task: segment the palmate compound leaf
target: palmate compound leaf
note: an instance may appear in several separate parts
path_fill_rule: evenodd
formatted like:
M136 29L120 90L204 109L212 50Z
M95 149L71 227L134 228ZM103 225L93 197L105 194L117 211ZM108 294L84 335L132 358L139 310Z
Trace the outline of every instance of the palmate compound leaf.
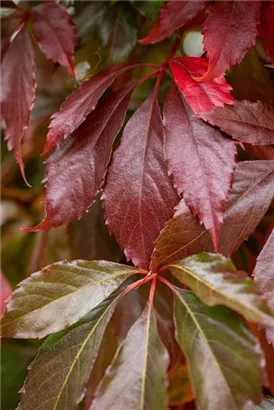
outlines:
M75 323L92 309L98 305L129 277L134 274L140 272L135 268L111 262L101 261L85 261L77 260L70 262L65 261L54 263L35 273L19 284L19 288L14 291L8 303L6 313L2 320L2 336L18 338L41 338L47 335L61 330Z
M261 366L265 363L258 343L246 325L238 315L221 306L210 307L203 304L193 292L175 288L174 303L174 316L177 339L186 356L192 378L193 385L199 410L242 410L248 402L260 403L263 378Z
M177 89L175 85L170 87L164 102L165 157L167 160L169 172L173 177L173 181L179 195L183 194L185 202L209 231L214 245L217 250L219 236L227 199L233 176L235 164L235 143L217 130L196 118Z
M66 138L84 122L86 118L95 108L100 98L106 90L118 76L127 70L133 67L129 65L117 65L101 73L82 83L78 89L73 93L69 95L58 111L52 115L49 130L47 137L47 142L44 149L44 155L52 149L58 145L62 140Z
M152 305L148 304L140 317L134 324L129 331L126 338L120 347L115 357L99 387L96 393L94 401L89 410L102 410L117 409L162 410L166 409L166 395L167 379L166 372L168 367L169 359L167 351L159 338L157 331L156 320Z
M273 199L274 193L274 161L268 160L259 160L257 161L251 161L241 162L237 165L234 177L234 182L229 197L224 216L224 223L221 230L218 249L219 253L228 256L232 254L236 251L243 241L247 239L254 230L268 209ZM210 252L214 250L208 233L193 216L183 200L181 200L174 217L167 223L156 241L155 249L152 256L151 269L155 272L159 267L177 259L182 259L187 256L205 251Z
M72 410L82 400L85 386L97 356L102 339L107 325L113 313L121 292L114 292L98 306L90 312L74 326L70 329L49 336L40 348L34 362L30 365L25 383L21 391L22 395L18 410L35 410L39 408L50 410Z
M259 33L261 39L264 47L266 51L270 58L274 61L274 33L273 29L274 9L274 4L272 1L268 1L264 2L263 0L261 8L261 20L260 24Z
M274 109L270 106L259 101L257 102L252 102L244 100L242 101L235 101L233 106L218 107L211 111L201 114L200 117L211 124L218 127L223 131L230 135L235 139L242 142L257 145L267 145L274 144Z
M89 115L81 126L70 136L59 145L54 152L46 161L46 177L47 191L45 205L46 217L40 224L32 228L25 229L30 232L39 230L50 229L62 225L67 225L74 220L82 217L93 202L104 181L112 151L112 146L116 136L120 130L123 124L131 94L136 84L132 84L110 95L107 99L100 102L95 110Z
M116 240L124 250L127 259L131 259L136 266L147 267L153 250L155 240L159 234L165 222L171 218L174 207L178 201L177 195L168 176L163 151L163 125L159 105L154 92L135 112L125 127L119 148L114 152L112 162L109 168L107 180L102 196L107 224L111 233L114 233Z
M62 5L52 1L43 3L31 9L30 12L34 36L41 50L47 58L59 63L61 65L74 77L75 76L74 69L74 59L73 55L77 40L74 22L69 15L66 8Z
M174 31L183 26L197 14L205 5L207 1L202 1L198 0L194 1L171 1L169 0L164 7L161 8L159 12L160 14L156 22L156 25L151 30L145 38L139 41L142 44L153 44L163 40L168 37L172 35Z
M274 231L273 229L266 243L258 257L256 265L254 271L254 276L255 282L257 282L261 291L267 300L269 305L274 312ZM267 332L268 339L274 346L274 330L270 328Z
M204 48L207 53L207 57L209 61L208 71L201 76L194 76L199 77L199 81L209 81L219 77L228 69L242 60L248 50L255 45L256 38L258 33L257 28L260 18L260 1L232 1L227 1L216 2L207 9L208 16L203 26L204 44Z
M223 305L235 311L243 316L246 320L274 327L274 318L259 294L253 281L243 272L238 272L230 260L221 255L208 253L202 253L200 254L191 256L181 260L170 263L167 267L177 279L194 291L197 296L206 304L210 306Z
M28 128L30 119L30 112L34 104L36 87L34 54L30 37L26 27L24 26L9 44L2 60L1 75L1 104L2 118L5 122L6 127L5 138L8 141L8 150L15 150L15 156L26 183L21 150L21 140L25 131Z
M230 93L232 88L225 78L224 73L210 81L202 82L197 82L192 76L200 76L204 74L208 67L208 62L206 59L199 57L189 57L183 56L171 60L170 65L173 75L173 76L178 88L185 98L192 110L196 114L212 110L216 107L221 107L225 104L233 104L233 99Z

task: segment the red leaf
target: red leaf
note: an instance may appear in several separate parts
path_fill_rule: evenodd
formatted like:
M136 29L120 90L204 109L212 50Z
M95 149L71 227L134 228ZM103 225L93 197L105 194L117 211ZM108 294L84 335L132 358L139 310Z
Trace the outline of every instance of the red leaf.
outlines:
M114 158L110 167L106 184L103 195L105 214L110 231L114 234L121 247L125 248L126 259L131 259L135 265L144 267L148 266L154 243L164 224L173 215L173 209L178 200L176 193L168 177L163 156L163 128L160 110L156 97L153 93L135 112L125 127L120 146L114 154Z
M1 285L1 289L0 310L0 317L2 316L5 311L6 306L8 297L11 295L12 291L12 289L8 281L2 272L0 270Z
M238 1L222 1L215 3L207 9L208 16L204 24L204 49L206 50L209 63L208 71L204 75L200 76L199 81L208 81L219 77L228 69L241 61L246 53L255 43L258 32L257 27L259 23L260 15L260 1Z
M81 125L86 118L88 114L94 110L99 99L105 91L121 73L133 67L132 66L118 65L93 77L84 83L73 93L68 96L66 100L61 106L58 112L54 113L51 119L52 119L47 137L47 142L44 150L44 154L49 152L52 148L56 147L59 143Z
M224 218L224 223L221 229L218 251L226 256L230 256L238 249L242 242L248 238L254 230L268 209L274 196L274 161L264 160L260 161L252 161L240 162L237 167L235 172L233 185L229 197ZM166 224L159 237L157 238L155 248L152 256L151 267L155 272L160 265L164 265L171 261L178 259L182 259L187 256L205 251L210 253L213 249L209 234L192 214L191 214L183 199L178 206L177 211L172 219Z
M74 56L73 58L74 51L77 41L75 26L65 7L54 2L45 2L37 6L31 10L32 25L35 38L41 50L47 58L59 63L61 65L75 78L74 67Z
M254 277L255 281L259 284L260 290L265 297L269 305L274 313L274 280L273 282L274 274L274 230L273 230L269 237L257 260L257 262L254 271ZM274 330L272 329L267 331L267 335L270 342L274 345Z
M178 57L180 58L173 59L170 64L174 79L179 89L186 99L193 111L197 114L203 112L212 110L213 108L222 106L225 104L233 104L233 98L230 94L232 88L226 81L223 75L211 81L200 83L194 80L192 76L200 76L207 71L208 61L199 57Z
M274 32L273 28L274 14L274 2L272 1L266 1L262 3L261 18L260 28L259 33L264 47L267 53L272 60L274 60Z
M174 31L183 26L198 13L201 9L205 5L206 1L192 1L194 0L186 1L175 1L171 0L173 1L168 1L166 5L160 9L160 14L158 18L155 26L148 34L145 38L139 41L142 44L153 44L163 40L166 38L171 36Z
M25 229L29 232L48 229L62 225L67 225L75 219L80 219L93 202L97 193L100 189L103 183L111 154L113 142L123 123L125 116L131 93L135 84L113 93L107 100L101 101L95 111L89 115L83 124L78 128L76 132L63 142L49 158L46 162L46 177L47 185L46 208L46 217L40 224L32 228Z
M168 92L164 104L165 152L168 163L169 172L173 175L173 180L179 195L183 193L185 201L195 215L197 214L201 223L209 230L215 249L217 249L219 235L226 203L233 176L235 163L235 144L232 140L225 137L217 130L195 117L181 96L176 87L172 86Z
M244 101L235 101L234 106L226 106L222 108L215 108L213 111L201 114L200 117L211 124L218 127L223 131L230 135L235 139L239 141L256 145L267 145L274 144L274 108L259 101L255 103L243 100Z
M35 76L35 66L34 55L30 37L25 26L23 27L10 44L4 55L1 72L2 76L1 99L1 103L2 117L5 121L6 126L5 139L8 141L8 150L15 150L15 155L23 177L27 183L24 172L24 167L22 159L20 143L24 133L29 126L30 116L30 112L34 104L36 83Z

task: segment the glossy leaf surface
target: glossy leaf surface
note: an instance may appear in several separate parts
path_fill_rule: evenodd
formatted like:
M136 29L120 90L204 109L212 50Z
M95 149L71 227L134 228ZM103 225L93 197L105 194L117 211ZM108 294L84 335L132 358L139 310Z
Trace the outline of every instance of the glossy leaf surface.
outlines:
M110 232L114 234L119 244L124 250L127 260L131 259L136 266L147 267L153 250L154 242L166 221L172 217L174 207L178 201L176 193L168 176L163 156L163 127L159 105L155 95L151 95L137 110L128 122L123 133L120 145L114 153L113 159L109 169L107 181L102 198L104 205L106 220Z
M274 143L274 124L273 126L274 109L270 106L260 102L253 103L248 101L236 101L233 106L226 106L222 108L216 108L212 111L201 115L201 118L213 125L218 127L223 131L230 135L235 139L239 141L256 145L269 145Z
M104 332L110 318L119 296L114 294L104 301L96 308L90 312L76 325L71 329L51 336L42 344L34 361L29 368L27 377L22 390L22 395L21 402L18 409L25 410L35 410L39 407L49 410L72 410L81 400L84 388L97 355Z
M216 130L195 117L174 85L170 88L167 94L164 105L165 147L165 156L167 160L169 172L173 175L173 181L179 195L183 193L184 201L209 231L216 250L217 248L219 235L228 194L232 182L235 160L235 150L234 143Z
M164 7L160 9L160 14L156 22L156 24L144 39L140 40L140 44L153 44L163 40L171 35L174 31L183 26L199 12L204 5L205 5L206 1L198 1L200 0L193 1L168 1Z
M2 118L5 122L6 127L5 138L8 141L8 150L15 150L15 156L21 170L24 177L24 167L22 159L21 148L20 144L24 133L29 126L30 116L30 112L34 104L36 83L35 74L35 66L34 55L30 37L25 26L21 30L10 43L6 51L2 61L1 74L1 104Z
M221 230L218 251L225 255L231 255L236 251L243 241L247 239L256 227L268 209L272 201L274 193L274 161L265 160L253 161L240 162L235 170L234 182L229 197L224 218L224 223ZM182 259L187 256L205 251L211 252L213 249L208 232L200 225L196 218L194 218L182 199L174 216L168 223L167 223L156 241L155 249L153 253L151 266L154 271L159 266L178 259Z
M203 253L197 255L191 256L182 260L169 264L169 269L178 280L192 289L199 298L206 304L210 306L219 305L223 305L235 311L244 316L246 320L253 322L257 322L265 325L274 326L274 319L271 315L271 313L265 304L252 280L243 272L237 272L235 267L230 260L218 254Z
M197 82L193 77L198 77L203 75L206 71L209 63L204 58L196 57L179 57L172 60L170 64L175 82L191 108L194 112L196 114L214 109L216 107L221 107L225 104L233 104L233 99L230 93L232 89L225 79L224 75L221 75L211 81L201 82Z
M255 44L260 15L260 1L255 0L251 2L245 1L229 1L216 2L207 9L208 16L203 26L204 42L204 48L207 53L207 57L209 61L209 65L207 73L200 77L200 81L208 81L218 77L235 64L240 63L247 51Z
M112 146L115 138L123 124L131 94L135 85L131 85L113 94L107 99L99 103L98 107L91 113L80 127L68 138L59 145L55 151L46 161L46 180L47 190L45 212L46 210L46 217L40 224L32 228L26 230L30 232L41 229L50 229L62 225L67 225L75 219L80 219L92 204L104 181L112 151Z
M205 305L191 292L175 288L175 312L174 316L177 332L177 338L187 358L195 392L199 410L242 410L246 404L250 404L250 401L259 402L261 398L262 370L261 368L263 361L259 345L244 323L239 317L223 307L209 307Z
M74 77L74 51L77 41L74 23L67 12L66 8L60 4L56 3L52 1L41 4L31 10L31 17L34 36L41 50L47 58L59 63L61 65Z
M78 260L71 262L57 262L33 274L27 279L20 283L19 288L14 291L8 304L6 313L2 321L2 336L20 338L41 338L47 335L61 330L77 321L100 303L114 291L130 276L138 271L134 268L106 261L94 261L90 262Z
M120 348L100 385L91 408L95 410L100 410L112 408L150 410L164 410L166 407L166 398L165 394L166 380L166 372L168 364L168 354L158 337L156 323L155 315L151 306L147 306L142 314L129 331L127 336Z
M47 138L47 142L43 153L48 153L53 148L57 146L61 141L67 137L83 123L89 113L91 113L95 108L99 99L106 90L121 73L130 68L130 66L120 65L122 66L116 66L97 75L86 81L73 93L68 96L66 100L61 106L58 112L53 114Z

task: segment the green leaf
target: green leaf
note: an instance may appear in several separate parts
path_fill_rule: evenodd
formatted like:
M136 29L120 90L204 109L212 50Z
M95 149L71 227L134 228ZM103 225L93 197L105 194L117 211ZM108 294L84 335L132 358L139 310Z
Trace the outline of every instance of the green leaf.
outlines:
M22 390L22 398L19 407L20 410L35 410L39 408L50 410L72 410L82 399L84 388L96 358L105 329L112 314L119 297L116 292L92 311L75 326L71 329L48 337L39 350L37 356L32 364L31 364L25 384Z
M166 408L165 388L166 380L166 372L168 365L168 354L165 348L159 339L157 332L155 315L152 310L152 306L147 306L140 317L131 328L124 342L121 346L99 387L92 406L92 410L115 409L163 410Z
M243 272L237 272L231 260L221 255L205 253L191 256L179 261L168 265L170 270L175 277L184 284L191 288L203 302L210 306L219 305L223 305L243 315L247 320L264 324L270 326L274 326L274 319L271 315L270 311L260 296L253 281Z
M41 338L47 335L61 330L75 323L100 303L121 285L123 281L140 270L127 266L115 263L103 261L86 261L77 260L70 262L60 262L52 264L33 274L19 284L19 288L14 291L8 304L6 313L2 321L2 336L20 338Z
M259 345L256 340L240 317L223 307L209 307L205 305L190 291L175 288L175 312L174 316L178 341L187 358L198 405L198 410L242 410L246 404L252 401L256 403L261 400L262 371L261 367L264 362Z
M144 17L148 18L154 22L157 18L159 13L159 9L164 6L164 0L151 0L147 1L137 0L130 0L130 1L134 8L136 8Z

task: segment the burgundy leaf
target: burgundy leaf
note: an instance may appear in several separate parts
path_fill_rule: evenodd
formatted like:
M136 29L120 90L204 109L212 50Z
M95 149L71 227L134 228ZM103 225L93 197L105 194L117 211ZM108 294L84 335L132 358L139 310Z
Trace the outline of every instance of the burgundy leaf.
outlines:
M207 9L208 16L203 26L204 42L204 47L207 53L207 57L209 61L208 71L204 75L200 76L199 81L208 81L219 77L228 69L241 61L246 53L255 43L258 32L257 27L259 23L260 15L260 1L238 1L221 1L215 3Z
M211 124L218 127L223 131L230 135L236 140L256 145L267 145L274 144L274 108L259 101L254 103L244 100L242 101L235 101L234 106L226 106L222 108L215 108L213 111L201 114L200 117Z
M69 95L58 111L52 117L49 131L47 137L47 142L44 150L44 154L47 153L80 126L86 118L88 114L94 110L99 99L106 90L120 74L132 67L127 65L120 65L109 69L93 77L84 83L73 93Z
M2 316L5 311L7 300L11 294L12 293L12 289L8 281L2 272L1 270L0 272L0 277L1 279L0 283L1 289L0 296L1 294L0 301L0 317Z
M119 244L124 248L127 259L131 259L135 265L144 267L148 266L155 240L166 222L172 216L174 207L178 201L176 193L168 177L163 155L163 127L160 110L156 96L153 94L145 101L133 115L125 127L121 143L114 156L109 172L103 196L106 220L111 233L114 233Z
M34 36L41 50L47 58L59 63L61 65L74 77L75 76L74 69L74 59L73 55L77 40L75 26L65 7L60 4L51 1L49 2L45 2L40 4L31 10L32 25L34 33Z
M213 108L222 106L225 104L233 104L233 98L230 94L232 87L228 84L223 75L210 81L200 83L194 80L192 76L201 76L206 72L208 65L207 60L199 57L178 57L180 58L173 59L170 64L174 79L179 89L186 99L192 109L196 114L207 111L212 110Z
M254 272L254 277L255 281L259 284L260 290L265 297L269 305L274 313L274 230L273 230L269 237L265 245L257 259L257 261ZM274 330L272 329L267 331L267 335L272 344L274 345Z
M268 209L274 196L274 161L264 160L252 161L240 162L237 167L235 172L233 185L229 197L224 218L224 223L221 229L218 250L221 254L229 256L235 252L244 240L246 240L254 230ZM159 266L175 260L184 258L187 256L205 251L210 252L213 250L209 234L199 223L197 219L192 215L183 199L178 206L174 217L167 223L156 241L156 245L152 256L151 267L153 271L157 270Z
M167 94L164 105L165 151L169 171L173 176L173 180L179 195L183 193L185 202L209 231L215 248L217 250L219 235L226 203L233 176L235 163L235 143L224 136L217 130L195 117L183 99L176 87L172 86Z
M155 27L151 29L151 30L145 38L139 41L142 44L153 44L163 40L166 38L171 36L174 31L183 26L197 14L201 9L205 5L206 1L171 1L169 0L165 6L160 9L160 14L157 20Z
M260 28L259 33L264 47L266 51L270 58L274 61L274 32L273 28L274 14L274 2L272 1L263 1L262 3L261 18Z
M28 228L27 231L36 231L42 229L50 229L62 225L67 225L75 219L80 219L91 205L95 199L96 194L100 189L103 183L112 150L112 144L123 123L130 97L135 85L133 84L112 94L108 99L100 102L95 111L90 114L82 125L76 130L74 134L61 143L54 153L50 156L46 162L46 179L47 185L46 208L46 217L40 224L32 228Z
M20 143L24 133L29 126L30 116L30 112L34 104L36 84L35 75L35 66L34 55L30 37L25 26L23 27L10 44L5 53L2 63L1 73L2 77L1 98L1 103L2 117L5 121L6 127L5 139L8 141L8 150L15 150L15 156L20 168L26 183L27 183L24 172Z

